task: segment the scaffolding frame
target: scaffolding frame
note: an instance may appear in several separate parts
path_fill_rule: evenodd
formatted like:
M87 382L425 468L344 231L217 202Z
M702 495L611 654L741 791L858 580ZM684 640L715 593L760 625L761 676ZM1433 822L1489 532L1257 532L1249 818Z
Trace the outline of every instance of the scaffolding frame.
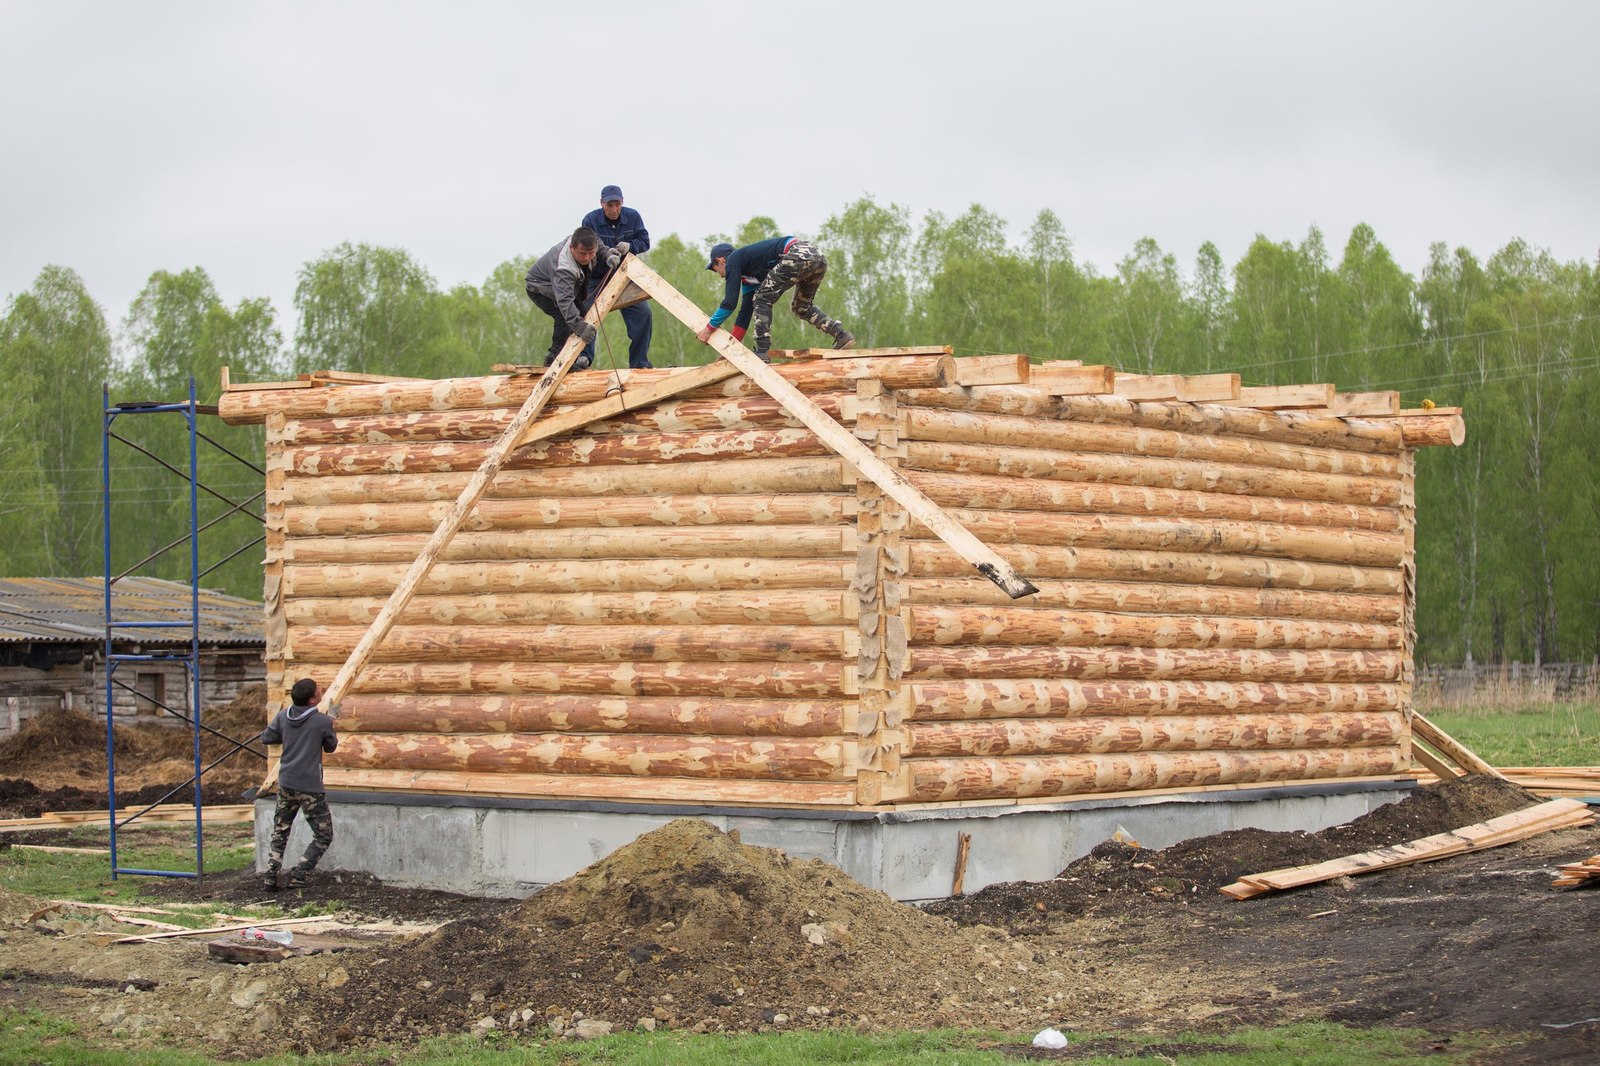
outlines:
M124 874L200 879L204 877L204 833L202 784L205 773L242 750L255 750L203 723L202 698L200 580L265 539L263 534L201 570L200 533L241 512L263 520L248 507L265 496L265 488L241 503L205 485L199 478L199 442L203 442L264 478L265 470L203 433L199 427L200 415L217 416L216 406L197 404L196 383L190 376L186 402L111 402L109 384L102 385L102 489L104 574L104 650L109 852L112 880ZM189 780L118 821L114 724L114 699L118 687L191 725L193 773ZM188 484L189 528L183 536L155 550L121 573L113 574L112 441L116 440L150 459ZM192 785L195 837L195 869L191 871L123 867L118 860L118 831ZM115 618L113 593L115 585L144 566L187 543L189 551L189 615L185 618ZM113 430L119 417L180 414L186 423L187 471ZM191 711L186 714L160 699L116 678L117 668L124 663L183 664ZM186 652L117 651L117 643L128 643L127 630L189 630ZM209 733L232 743L230 750L203 766L202 733ZM223 513L201 525L199 499L202 491L228 505ZM169 637L161 643L177 643Z

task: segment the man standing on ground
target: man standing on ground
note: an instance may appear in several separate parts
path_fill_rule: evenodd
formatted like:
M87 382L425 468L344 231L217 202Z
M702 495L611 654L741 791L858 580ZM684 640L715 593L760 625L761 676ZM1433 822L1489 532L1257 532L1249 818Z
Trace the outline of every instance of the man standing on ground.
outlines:
M296 680L290 691L292 706L279 712L260 737L267 745L282 745L278 777L278 793L265 880L268 889L276 892L285 850L296 813L302 811L314 837L290 874L290 888L303 887L333 839L333 825L324 790L322 756L337 749L337 737L331 715L317 710L322 691L313 679Z
M596 328L583 320L582 306L587 302L588 281L604 277L608 268L620 261L620 253L614 249L602 255L598 235L588 227L578 227L571 236L559 242L538 259L526 276L526 290L531 301L554 320L553 335L544 365L551 365L571 335L576 334L589 346L597 336ZM581 352L572 369L588 369L593 357Z
M755 355L769 362L771 318L774 303L791 286L796 290L792 303L793 314L834 338L833 349L848 349L854 345L855 337L811 302L826 272L826 260L812 243L787 236L758 242L736 249L729 243L718 243L712 248L707 269L726 279L725 298L696 337L702 342L708 342L713 332L739 307L735 327L730 331L736 340L742 340L754 312Z
M650 249L650 237L638 211L624 206L623 192L618 185L606 185L601 192L601 207L589 212L582 220L582 225L596 232L603 247L625 254L641 255ZM648 356L653 328L652 315L648 300L621 309L629 341L629 367L637 369L651 368ZM601 283L594 281L590 285L589 301L597 294ZM584 352L593 361L594 351L592 343Z

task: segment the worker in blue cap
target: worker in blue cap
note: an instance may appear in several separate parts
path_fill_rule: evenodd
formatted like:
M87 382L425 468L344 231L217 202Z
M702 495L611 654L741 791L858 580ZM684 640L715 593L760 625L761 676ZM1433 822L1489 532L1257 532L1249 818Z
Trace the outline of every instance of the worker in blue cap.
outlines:
M650 244L649 234L638 211L625 206L621 187L611 184L600 190L600 208L591 211L582 219L582 225L596 233L605 249L640 255L649 250ZM621 309L629 341L629 366L633 368L650 368L649 351L653 329L652 313L648 301L643 301ZM593 280L590 287L589 300L593 300L601 285L600 280ZM584 352L593 363L594 352L592 343Z
M703 343L739 308L732 335L741 342L753 317L755 355L769 362L772 308L778 299L792 286L795 290L791 308L794 314L833 338L833 349L848 349L854 346L855 338L839 321L830 318L812 303L826 271L826 260L813 243L788 236L761 241L736 249L726 241L713 246L707 268L725 279L725 298L696 337Z

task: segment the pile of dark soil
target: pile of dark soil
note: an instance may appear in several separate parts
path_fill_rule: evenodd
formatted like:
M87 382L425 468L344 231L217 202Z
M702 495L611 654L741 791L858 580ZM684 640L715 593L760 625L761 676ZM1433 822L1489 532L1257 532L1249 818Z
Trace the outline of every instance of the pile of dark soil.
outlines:
M0 779L0 818L33 818L49 812L99 810L107 807L107 792L70 787L43 790L28 780ZM142 787L118 787L118 809L126 814L133 809L161 801L172 789L174 785L156 784ZM203 803L207 805L235 804L241 802L238 789L219 785L208 780L203 789ZM192 803L192 786L166 799L167 803ZM20 835L12 834L7 839L14 843L49 842L44 838L34 841L35 832ZM40 833L58 832L62 830L41 830Z
M1059 1013L1066 989L1088 987L1036 963L1032 952L995 930L969 930L895 902L820 861L792 861L778 851L746 846L701 820L679 819L503 912L455 922L420 940L389 949L381 959L347 961L351 979L339 990L305 997L315 1014L295 1036L318 1048L359 1039L403 1040L482 1027L545 1029L551 1020L581 1015L623 1027L661 1025L701 1031L833 1026L929 1026L963 1015L962 1005L977 1000L993 1026L1022 1028L1048 1019L1046 985Z
M1347 824L1312 833L1238 830L1185 841L1158 851L1109 842L1100 845L1047 882L1016 882L992 885L972 895L931 903L926 909L962 924L993 925L1017 935L1042 934L1061 916L1127 913L1130 903L1182 907L1201 900L1210 904L1220 888L1244 875L1327 860L1440 833L1502 815L1539 802L1538 797L1509 782L1483 775L1473 775L1412 792L1406 799L1379 808Z

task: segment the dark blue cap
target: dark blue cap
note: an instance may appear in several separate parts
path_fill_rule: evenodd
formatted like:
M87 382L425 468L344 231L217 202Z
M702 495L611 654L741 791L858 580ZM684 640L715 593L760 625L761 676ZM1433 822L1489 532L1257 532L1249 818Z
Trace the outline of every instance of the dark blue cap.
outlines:
M731 253L735 248L732 244L725 242L719 242L712 247L707 267L708 270L713 270L716 259L725 257Z
M624 199L622 191L618 185L606 185L601 191L600 198L602 203L614 201L621 201Z

